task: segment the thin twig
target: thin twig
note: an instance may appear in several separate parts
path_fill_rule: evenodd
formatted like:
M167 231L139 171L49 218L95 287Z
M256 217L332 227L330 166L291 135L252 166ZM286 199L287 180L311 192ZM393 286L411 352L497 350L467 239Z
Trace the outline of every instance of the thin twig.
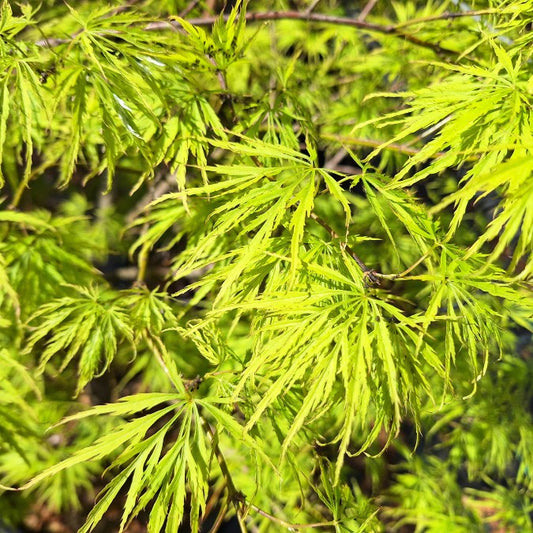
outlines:
M177 383L174 379L165 361L165 355L166 349L160 337L149 335L145 335L144 338L148 346L151 350L162 369L165 374L173 386L178 392L187 392L182 383Z
M387 279L394 280L402 278L408 274L424 261L424 260L428 258L429 254L427 251L425 254L421 256L418 260L402 272L398 274L384 274L376 272L375 273L376 276L382 279Z
M242 492L236 489L227 463L218 443L218 436L216 431L206 420L202 418L202 423L209 433L212 447L223 476L228 492L228 499L233 505L236 511L239 521L242 522L246 514L244 509L251 509L263 516L289 529L319 528L333 525L337 522L312 523L308 524L294 524L274 516L251 503L247 503L246 498Z
M227 510L228 506L227 501L224 501L224 502L218 513L214 523L209 531L209 533L217 533L222 525L227 513Z
M402 38L414 45L430 49L440 55L451 55L456 56L459 52L452 50L431 42L423 40L413 35L406 33L395 25L382 25L347 17L343 17L318 13L310 13L294 11L271 11L269 12L249 12L244 14L244 17L247 22L256 22L280 20L297 20L342 25L354 27L361 29L390 35ZM198 26L208 26L212 25L222 17L210 16L208 17L192 18L187 20L188 23ZM144 30L160 30L170 27L181 27L178 21L171 21L167 22L157 22L146 25ZM230 15L222 15L223 20L227 20Z
M83 28L71 34L68 38L50 38L45 36L40 40L35 42L35 45L41 47L45 47L53 48L63 44L71 43L73 39L74 39L84 31ZM41 36L43 34L41 30Z
M310 14L316 7L320 2L322 0L314 0L305 10L304 12L307 14Z
M342 147L335 153L335 154L324 163L324 168L329 169L337 169L339 164L342 160L347 154L346 148Z
M218 435L215 429L202 417L201 420L203 424L210 436L211 444L224 479L228 493L228 499L233 505L238 517L242 518L243 506L245 503L245 495L235 487L233 480L224 456L219 446L218 439Z
M295 524L287 522L284 520L274 516L267 512L259 508L253 504L249 504L249 507L255 511L259 514L284 527L289 530L311 528L316 528L327 527L335 525L339 522L336 521L323 522L321 523Z
M370 12L377 3L377 0L369 0L357 18L360 21L364 21Z
M363 273L363 274L368 280L374 284L379 285L380 283L379 278L379 274L375 270L371 269L360 259L352 248L344 241L341 245L343 249L347 251L355 261ZM310 217L323 227L330 235L334 239L340 239L340 237L330 225L314 212L310 212Z
M418 259L418 260L405 270L396 276L399 278L404 276L411 272L413 270L427 258L429 254L425 252L425 254Z
M182 17L182 18L189 14L198 4L199 2L199 0L193 0L189 2L189 3L180 13L180 17Z
M456 56L459 52L419 38L402 30L407 27L418 24L440 20L449 20L458 18L475 17L495 13L495 10L488 10L468 11L457 13L444 13L435 16L416 19L397 24L383 25L368 22L362 19L363 11L358 19L309 12L287 11L251 12L243 14L246 22L255 22L281 20L298 20L350 26L369 31L395 36L404 39L412 44L429 49L440 55L451 55ZM182 29L178 21L157 21L146 25L143 30L150 31L169 29ZM54 47L69 42L83 30L80 30L68 38L45 38L34 43L38 46ZM204 17L188 19L188 23L199 26L206 26L213 25L221 16L206 16ZM227 20L230 15L222 15L223 20ZM368 2L368 8L372 2Z
M138 273L136 283L141 285L145 283L146 271L148 266L149 256L149 248L145 245L140 248L137 260L138 269ZM149 182L148 187L148 193L154 201L154 193L155 186L154 182ZM141 229L140 235L144 235L148 231L149 227L149 223L146 221L143 225Z
M465 18L467 17L476 18L483 15L495 14L499 13L497 9L486 9L482 10L474 10L458 12L445 12L438 15L423 17L417 19L413 19L394 25L399 29L405 28L413 25L442 20L449 20L459 18Z
M331 134L320 134L320 137L325 140L335 141L341 144L356 146L365 146L382 150L387 150L408 155L417 155L421 150L410 146L421 139L428 133L424 131L422 134L414 138L407 144L400 144L392 143L384 145L383 141ZM456 152L460 155L465 155L464 161L476 161L480 158L474 154L472 150ZM440 151L426 156L427 159L435 159L443 157L448 153ZM485 148L475 153L485 153L491 150L498 149L501 147L490 146L492 148Z
M339 172L349 176L352 176L361 174L362 172L361 168L355 166L347 165L341 165L339 164L334 167L332 166L327 166L323 167L338 172Z
M227 93L228 89L227 83L224 75L222 71L217 68L217 63L216 63L215 59L209 56L207 56L209 62L217 69L216 72L217 77L223 93Z
M134 6L136 0L129 0L123 4L112 9L108 14L109 16L113 16L121 13L128 10L129 9Z
M222 494L226 488L225 480L221 480L223 482L216 486L205 505L205 509L200 521L200 525L203 525L213 509L218 506ZM220 527L226 515L228 503L227 502L227 497L222 505L219 509L217 515L209 532L210 533L216 533Z
M325 140L332 140L346 145L359 146L364 146L372 148L377 148L383 145L383 141L377 140L352 137L330 134L321 134L320 136ZM408 155L414 155L418 154L420 150L404 145L392 143L382 147L383 149L405 154ZM437 153L434 157L440 156L445 154Z
M146 208L152 201L159 198L172 189L176 182L170 180L170 175L161 174L162 178L160 180L156 178L153 184L153 188L148 191L135 205L131 210L126 217L126 225L131 225L134 221Z

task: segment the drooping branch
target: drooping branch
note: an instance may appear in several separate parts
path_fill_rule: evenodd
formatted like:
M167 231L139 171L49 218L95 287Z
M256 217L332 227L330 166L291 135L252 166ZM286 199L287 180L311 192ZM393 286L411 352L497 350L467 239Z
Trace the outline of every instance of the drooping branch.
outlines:
M422 24L435 21L450 20L460 18L472 18L476 19L481 16L502 13L496 9L485 9L483 10L469 10L458 12L446 12L436 15L412 19L395 25L396 28L400 29L419 24Z
M495 10L488 9L484 10L455 12L446 12L436 16L413 19L402 23L385 25L369 22L362 17L355 18L336 16L310 12L288 11L252 12L245 13L244 18L249 23L282 20L296 20L349 26L369 31L397 37L417 46L429 49L441 56L457 56L460 52L429 41L424 40L404 31L405 27L441 20L449 20L459 18L475 18L485 15L495 13ZM147 31L153 31L169 29L179 30L181 27L178 21L173 20L169 21L160 21L149 23L143 28ZM44 46L53 47L70 42L80 32L76 32L69 38L51 38L45 37L34 44L38 46ZM190 24L198 26L211 26L221 17L217 16L205 16L207 17L192 18L186 19ZM223 15L224 20L228 19L229 15Z
M439 20L446 20L458 18L475 17L492 13L495 10L478 10L480 11L448 12L436 16L416 19L399 24L383 25L369 22L361 18L355 18L336 16L310 12L288 11L249 12L244 15L246 22L254 22L284 20L297 20L349 26L369 31L395 36L403 39L414 45L430 49L439 55L447 56L451 55L456 56L459 52L419 38L404 31L403 28L416 24ZM190 24L198 26L208 26L213 24L220 18L213 16L186 19ZM179 22L175 21L168 22L156 22L146 25L145 30L159 30L171 26L175 28L180 28ZM229 15L224 15L226 21Z

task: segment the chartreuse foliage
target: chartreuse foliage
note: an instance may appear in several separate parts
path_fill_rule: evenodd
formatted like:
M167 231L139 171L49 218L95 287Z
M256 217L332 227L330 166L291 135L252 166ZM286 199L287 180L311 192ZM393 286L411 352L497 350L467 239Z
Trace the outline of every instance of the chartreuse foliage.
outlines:
M2 0L0 18L0 431L1 519L17 524L30 514L75 509L78 531L127 531L132 522L150 532L215 531L232 518L243 531L283 531L310 527L339 532L412 530L431 531L531 531L533 476L532 365L533 127L533 1L365 2L320 1L232 2L143 0L139 2L44 2L24 5Z

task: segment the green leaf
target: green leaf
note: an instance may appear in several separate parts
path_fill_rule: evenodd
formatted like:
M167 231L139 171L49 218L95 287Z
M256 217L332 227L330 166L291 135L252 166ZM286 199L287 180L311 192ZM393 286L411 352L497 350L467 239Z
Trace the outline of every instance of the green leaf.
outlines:
M71 362L74 357L78 356L78 392L94 377L106 371L117 353L119 341L125 339L132 344L134 335L126 310L118 301L114 302L116 297L113 293L100 290L96 288L86 289L79 287L73 287L77 295L57 299L41 307L30 320L36 324L34 332L28 341L26 350L32 350L40 340L49 337L40 358L40 371L44 371L47 364L54 356L62 357L60 372Z

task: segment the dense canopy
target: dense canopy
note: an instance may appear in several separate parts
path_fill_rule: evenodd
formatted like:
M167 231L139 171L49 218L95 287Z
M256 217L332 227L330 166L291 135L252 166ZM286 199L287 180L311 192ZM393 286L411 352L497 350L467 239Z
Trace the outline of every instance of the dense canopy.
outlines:
M307 528L348 533L390 531L533 531L533 293L533 106L533 0L354 2L339 0L220 1L216 0L56 1L24 4L0 0L0 484L0 522L42 531L55 519L65 531L219 532L232 523L243 532L274 532Z

